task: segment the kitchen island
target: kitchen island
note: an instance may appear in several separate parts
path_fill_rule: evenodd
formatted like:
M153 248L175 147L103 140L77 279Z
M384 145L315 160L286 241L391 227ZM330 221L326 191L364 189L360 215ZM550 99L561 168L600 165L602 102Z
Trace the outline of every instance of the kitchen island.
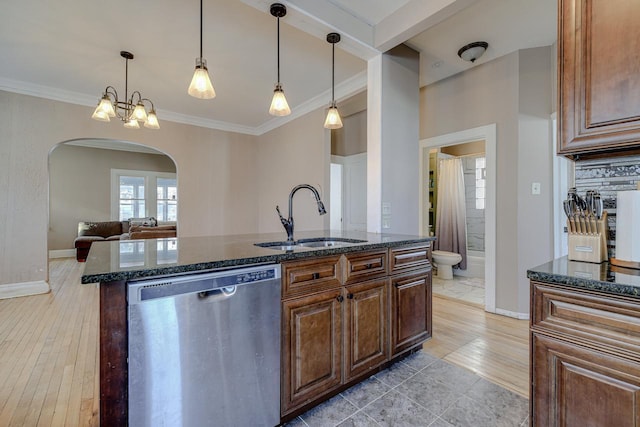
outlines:
M282 269L282 297L280 306L272 309L282 313L281 420L286 421L384 368L392 361L418 349L431 335L431 278L430 243L435 238L354 232L325 232L296 232L297 241L325 241L344 240L326 247L301 246L283 247L261 247L254 244L283 240L282 233L209 237L198 237L105 243L92 247L82 278L83 283L100 282L100 413L102 425L125 425L128 420L128 355L127 282L144 278L165 278L263 264L280 264Z
M637 403L640 399L640 271L617 268L606 262L599 264L570 261L564 257L529 270L527 275L531 281L531 314L530 337L531 377L530 410L531 425L538 427L558 425L635 426L639 418Z

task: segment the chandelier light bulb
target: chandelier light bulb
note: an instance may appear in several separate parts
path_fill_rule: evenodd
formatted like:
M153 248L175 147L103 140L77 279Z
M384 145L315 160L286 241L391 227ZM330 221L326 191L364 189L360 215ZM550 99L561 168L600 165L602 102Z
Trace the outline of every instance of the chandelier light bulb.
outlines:
M110 119L108 115L102 111L100 111L98 107L97 107L92 116L92 119L105 122L110 122Z
M269 112L271 115L278 116L283 116L290 115L291 111L283 91L280 84L276 84L276 86L270 107Z
M105 94L101 99L96 109L96 113L100 112L107 115L109 117L114 117L116 116L113 104L111 100L107 94Z
M147 114L144 106L142 102L138 102L134 110L133 111L132 115L135 120L145 122L147 121Z
M134 129L139 129L139 125L137 120L135 118L131 117L125 122L124 126L125 128Z
M201 58L196 58L196 66L192 80L188 90L189 95L201 99L211 99L215 98L216 94L210 79L205 59Z
M144 127L151 129L158 129L160 128L156 113L154 109L152 109L147 116L147 119L144 124Z

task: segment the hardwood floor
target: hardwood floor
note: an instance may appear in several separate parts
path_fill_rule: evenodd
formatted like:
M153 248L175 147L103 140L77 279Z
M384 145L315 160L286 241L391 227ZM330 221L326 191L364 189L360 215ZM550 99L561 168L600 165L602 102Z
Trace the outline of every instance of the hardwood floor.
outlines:
M528 333L529 321L515 319L489 313L478 307L447 298L441 298L434 295L433 302L433 338L423 345L424 350L428 353L473 372L524 397L529 398L529 344Z
M81 285L79 280L85 265L70 258L50 261L50 284L53 292L44 295L0 300L0 426L98 426L99 391L98 362L98 285ZM435 296L433 300L434 308L434 338L423 346L426 352L474 372L481 376L528 398L528 322L485 313L482 309Z
M77 262L73 258L50 262L50 283L52 291L48 294L4 300L0 300L0 426L98 426L98 384L98 285L80 285L80 278L84 265Z

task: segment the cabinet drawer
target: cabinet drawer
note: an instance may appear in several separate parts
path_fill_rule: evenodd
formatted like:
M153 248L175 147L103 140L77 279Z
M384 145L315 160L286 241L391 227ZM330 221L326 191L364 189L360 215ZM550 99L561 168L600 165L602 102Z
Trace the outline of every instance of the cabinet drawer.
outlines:
M391 248L390 252L390 269L391 273L395 273L418 268L423 268L430 265L430 259L429 254L430 248L430 244L410 247Z
M629 299L617 297L595 292L577 291L564 287L532 282L532 306L534 310L531 323L534 330L542 331L546 330L558 332L582 341L586 340L596 343L612 352L623 353L634 352L633 357L640 359L640 304Z
M387 249L362 253L345 254L345 284L347 284L379 277L383 277L387 275Z
M340 255L328 257L316 258L311 260L286 262L282 264L282 298L304 294L312 293L341 286L340 261Z

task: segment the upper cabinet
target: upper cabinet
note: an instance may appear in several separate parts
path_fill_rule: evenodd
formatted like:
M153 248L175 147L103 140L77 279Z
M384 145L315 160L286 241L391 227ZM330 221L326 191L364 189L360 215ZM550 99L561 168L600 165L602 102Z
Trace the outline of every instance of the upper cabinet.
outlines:
M558 36L559 106L560 116L559 135L560 141L558 153L570 157L608 152L640 150L640 53L640 0L559 0L559 19Z

